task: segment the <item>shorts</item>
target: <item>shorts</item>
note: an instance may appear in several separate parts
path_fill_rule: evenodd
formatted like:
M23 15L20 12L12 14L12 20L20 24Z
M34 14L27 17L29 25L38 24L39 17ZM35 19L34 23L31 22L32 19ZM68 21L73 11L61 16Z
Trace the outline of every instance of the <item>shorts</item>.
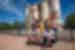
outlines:
M52 48L53 44L52 46L51 41L49 42L48 38L46 37L43 38L43 43L41 47L45 47L48 48L46 47Z
M52 44L55 44L56 42L55 38L54 40L53 38L51 41Z
M45 37L43 39L43 44L44 46L48 45L48 39L49 38Z

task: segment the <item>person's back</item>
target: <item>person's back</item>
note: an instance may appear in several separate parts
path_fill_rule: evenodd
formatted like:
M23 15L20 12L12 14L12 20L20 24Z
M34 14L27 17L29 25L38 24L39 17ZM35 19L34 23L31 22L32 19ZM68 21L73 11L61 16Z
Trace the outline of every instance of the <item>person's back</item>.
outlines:
M54 38L55 37L55 33L51 28L49 31L45 31L43 34L45 37L50 38Z
M50 29L49 32L48 37L52 39L56 38L55 37L55 33L54 30Z
M50 41L52 40L49 40L52 36L53 31L49 30L51 31L47 30L45 32L44 30L43 37L43 46L48 46L50 44L51 46L51 42Z
M43 34L44 37L48 37L48 33L49 34L46 30Z

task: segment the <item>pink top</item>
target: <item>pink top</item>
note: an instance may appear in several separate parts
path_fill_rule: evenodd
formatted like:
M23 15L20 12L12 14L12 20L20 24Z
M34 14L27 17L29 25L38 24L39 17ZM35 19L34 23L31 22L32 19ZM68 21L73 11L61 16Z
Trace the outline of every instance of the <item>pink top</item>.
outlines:
M36 32L40 32L40 29L38 28L35 29Z

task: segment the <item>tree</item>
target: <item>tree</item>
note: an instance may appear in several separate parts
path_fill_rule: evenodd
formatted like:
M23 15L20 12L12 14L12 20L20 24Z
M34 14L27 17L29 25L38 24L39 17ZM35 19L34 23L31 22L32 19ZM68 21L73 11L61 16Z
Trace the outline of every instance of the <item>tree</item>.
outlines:
M6 23L8 22L3 22L1 23L0 21L0 30L5 30L16 29L18 26L19 28L19 23L17 22L13 23L15 24Z
M74 30L75 28L75 13L70 13L72 14L68 14L70 15L66 17L65 26L66 28L70 29L71 35L70 33L71 37L71 40L73 40L73 34L72 30Z
M5 22L1 23L0 24L0 30L7 30L11 28L9 24Z

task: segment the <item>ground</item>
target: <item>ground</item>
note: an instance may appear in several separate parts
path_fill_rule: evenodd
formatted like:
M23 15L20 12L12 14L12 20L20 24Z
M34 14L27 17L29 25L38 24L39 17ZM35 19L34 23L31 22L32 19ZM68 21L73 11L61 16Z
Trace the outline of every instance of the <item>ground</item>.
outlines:
M0 34L0 50L41 50L43 49L38 46L30 46L26 45L26 40L28 39L24 36L13 36L5 34ZM53 47L54 48L48 48L48 50L75 50L75 42L62 41L58 41Z

